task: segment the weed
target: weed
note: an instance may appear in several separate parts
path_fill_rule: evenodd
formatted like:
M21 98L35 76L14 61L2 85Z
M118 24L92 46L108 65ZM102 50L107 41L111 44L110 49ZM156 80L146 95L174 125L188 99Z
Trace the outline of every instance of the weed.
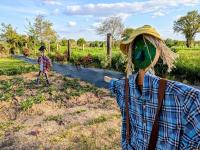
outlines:
M73 115L80 114L87 111L88 110L83 109L79 109L81 110L78 110L70 114Z
M89 120L84 123L84 125L92 125L102 123L107 121L107 118L104 116L99 116L99 117Z
M58 122L63 120L63 117L60 115L55 115L57 116L51 115L49 116L48 116L43 120L46 121L54 121Z
M29 98L25 100L20 103L20 109L23 111L25 111L31 108L34 104L38 104L44 101L45 101L45 99L44 95L40 94L38 95L37 95L33 97L29 97Z

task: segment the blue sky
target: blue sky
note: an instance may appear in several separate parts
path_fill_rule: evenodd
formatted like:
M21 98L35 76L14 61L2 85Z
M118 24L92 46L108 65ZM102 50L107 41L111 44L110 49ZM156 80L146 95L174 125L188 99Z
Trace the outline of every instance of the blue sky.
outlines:
M71 38L77 39L83 37L88 40L101 40L105 38L96 34L95 29L99 24L103 20L110 16L118 16L122 17L125 27L131 27L135 28L143 25L148 24L153 26L159 31L163 38L184 39L183 35L173 32L173 22L178 18L183 15L185 15L189 11L198 10L200 14L200 0L6 0L0 2L0 20L5 23L11 24L16 28L19 33L25 33L25 26L27 23L27 19L33 22L36 15L41 14L45 16L49 20L53 23L53 27L57 32L60 37ZM200 36L198 33L196 39L200 40Z

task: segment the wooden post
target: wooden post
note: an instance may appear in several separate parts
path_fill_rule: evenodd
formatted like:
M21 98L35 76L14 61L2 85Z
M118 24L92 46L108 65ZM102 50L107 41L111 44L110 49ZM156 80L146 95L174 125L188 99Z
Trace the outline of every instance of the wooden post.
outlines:
M56 46L57 44L56 49L58 52L59 48L59 43L57 41Z
M107 56L108 62L108 66L111 67L112 55L112 37L111 33L108 33L107 36Z
M85 48L84 43L82 46L82 50L84 50L84 46Z
M69 61L71 56L71 49L70 40L68 40L67 49L68 50L67 53L68 57L67 55L67 61Z
M28 48L28 44L26 42L25 44L25 48Z

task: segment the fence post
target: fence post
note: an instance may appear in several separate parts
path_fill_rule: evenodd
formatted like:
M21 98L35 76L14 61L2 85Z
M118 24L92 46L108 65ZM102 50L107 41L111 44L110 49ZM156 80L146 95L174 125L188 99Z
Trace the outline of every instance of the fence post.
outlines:
M107 56L108 62L108 66L111 67L112 55L112 37L111 33L108 33L107 36Z
M71 49L70 40L68 40L67 43L68 43L67 46L67 61L69 61L71 56Z

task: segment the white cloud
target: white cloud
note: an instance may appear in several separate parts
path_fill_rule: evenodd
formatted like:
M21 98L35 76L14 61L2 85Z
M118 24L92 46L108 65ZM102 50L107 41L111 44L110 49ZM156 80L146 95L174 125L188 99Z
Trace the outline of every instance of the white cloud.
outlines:
M152 16L152 18L158 17L165 16L165 13L164 13L160 11L156 11L158 12L154 12Z
M48 13L49 12L45 9L32 7L31 8L29 7L19 7L5 6L1 5L3 6L0 6L0 9L3 10L8 11L12 11L20 13L28 14L39 15L37 14L47 15Z
M45 4L52 5L62 5L62 3L58 0L42 0Z
M136 13L156 13L153 15L158 16L160 16L165 15L161 12L157 12L160 10L164 11L171 8L176 8L180 6L191 6L198 5L200 4L200 0L148 0L148 1L128 2L108 3L99 3L95 4L91 3L92 4L76 5L70 5L66 6L65 13L67 15L90 15L94 16L103 17L113 15L124 14L124 16L125 18Z
M76 26L76 22L73 21L69 21L68 23L68 27L72 27Z

